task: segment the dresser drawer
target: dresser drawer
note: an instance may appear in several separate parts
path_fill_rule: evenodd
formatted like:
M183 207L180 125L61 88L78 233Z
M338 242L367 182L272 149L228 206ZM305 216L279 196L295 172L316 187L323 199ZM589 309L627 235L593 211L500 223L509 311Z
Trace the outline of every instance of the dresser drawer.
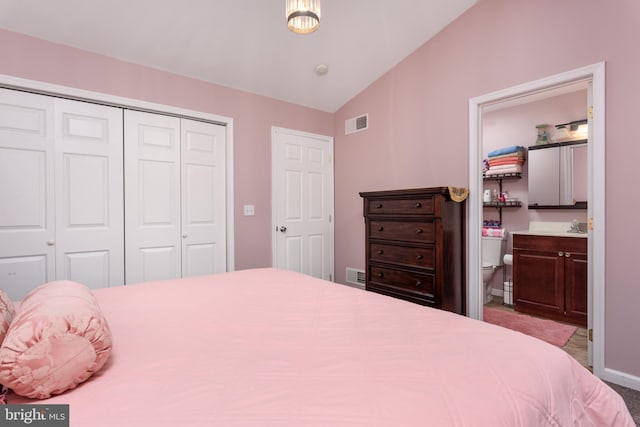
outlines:
M369 266L369 283L373 285L381 285L385 287L394 288L433 296L435 287L435 276L431 274L426 274L395 269L391 268L375 266Z
M409 266L419 267L432 270L435 268L435 248L431 247L424 248L400 246L375 243L370 243L370 260Z
M411 221L403 221L401 222L395 221L372 220L368 222L369 226L369 237L372 239L379 239L394 240L423 243L433 243L435 238L435 229L433 221L421 221L417 222Z
M388 215L395 214L408 215L433 214L435 210L434 196L424 196L422 197L407 199L384 199L370 200L367 206L367 214L376 215L374 214Z

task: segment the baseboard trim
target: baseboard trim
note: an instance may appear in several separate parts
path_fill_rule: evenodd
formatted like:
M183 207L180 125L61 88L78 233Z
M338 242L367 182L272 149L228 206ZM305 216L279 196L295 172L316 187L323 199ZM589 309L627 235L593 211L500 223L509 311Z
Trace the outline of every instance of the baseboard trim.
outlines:
M609 368L605 368L601 379L612 383L639 391L640 391L640 377L632 375L619 371Z
M496 296L503 297L504 293L503 289L492 288L492 290L491 294L494 296Z

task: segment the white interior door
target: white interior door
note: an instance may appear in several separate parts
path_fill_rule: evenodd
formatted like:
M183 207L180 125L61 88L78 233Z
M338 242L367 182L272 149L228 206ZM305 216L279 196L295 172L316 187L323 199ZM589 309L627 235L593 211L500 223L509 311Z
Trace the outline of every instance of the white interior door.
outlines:
M334 276L333 265L334 248L333 201L334 194L333 183L333 138L273 127L272 136L273 201L274 259L274 267L295 271L332 281Z
M125 165L125 223L126 283L175 278L181 278L180 162L180 118L135 111L125 110L125 147L124 151Z
M124 284L124 227L123 192L123 109L56 98L55 107L56 234L56 278L78 281L92 288L120 285Z
M182 277L226 272L226 236L225 131L225 126L191 120L181 119L182 229Z
M55 232L54 203L54 101L51 97L4 89L0 90L0 284L12 299L19 300L32 289L55 278L54 256Z

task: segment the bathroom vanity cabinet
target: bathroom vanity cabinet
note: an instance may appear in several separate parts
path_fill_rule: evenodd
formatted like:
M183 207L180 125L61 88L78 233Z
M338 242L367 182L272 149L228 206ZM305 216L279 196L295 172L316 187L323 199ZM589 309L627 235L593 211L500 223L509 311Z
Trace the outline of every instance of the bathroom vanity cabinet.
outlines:
M513 234L513 277L514 307L516 311L587 327L587 239L583 237L554 236L519 234Z
M366 232L366 290L458 313L465 314L464 233L464 203L452 200L447 187L429 188L359 193L363 197Z

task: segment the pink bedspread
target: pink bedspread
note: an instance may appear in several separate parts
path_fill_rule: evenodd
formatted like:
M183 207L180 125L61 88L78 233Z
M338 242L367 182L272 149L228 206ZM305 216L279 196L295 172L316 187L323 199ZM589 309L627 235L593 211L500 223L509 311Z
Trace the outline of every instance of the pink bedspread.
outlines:
M561 350L543 342L509 330L445 312L289 272L270 269L258 269L190 279L140 284L94 291L113 332L113 356L102 371L76 389L43 402L70 404L71 426L415 426L635 426L621 397ZM9 395L10 403L25 402L20 397Z

